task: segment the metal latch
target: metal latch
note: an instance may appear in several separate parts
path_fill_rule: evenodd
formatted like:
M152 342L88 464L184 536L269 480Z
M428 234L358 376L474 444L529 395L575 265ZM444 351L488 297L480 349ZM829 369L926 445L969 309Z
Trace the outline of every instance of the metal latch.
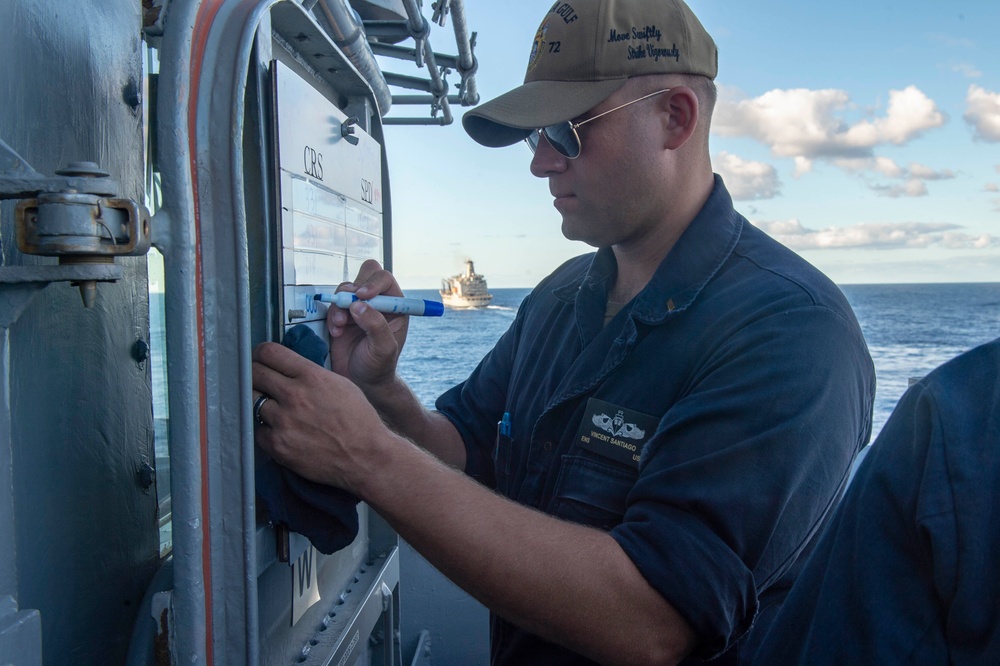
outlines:
M341 124L341 135L349 144L357 146L360 140L355 134L355 127L359 122L359 118L356 116L352 116L345 119Z
M150 215L142 204L117 196L118 185L94 162L72 162L55 172L57 177L47 178L36 172L0 139L0 199L20 199L15 210L15 231L19 250L25 254L59 257L59 266L17 266L0 268L0 284L44 284L55 281L67 281L79 286L85 307L93 307L97 281L114 281L121 277L121 268L114 265L115 258L121 256L141 256L148 252L150 245Z

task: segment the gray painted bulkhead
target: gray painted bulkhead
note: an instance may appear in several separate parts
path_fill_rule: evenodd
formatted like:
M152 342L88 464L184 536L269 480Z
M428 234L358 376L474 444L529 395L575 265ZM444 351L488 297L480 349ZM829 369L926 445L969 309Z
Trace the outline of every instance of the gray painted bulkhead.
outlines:
M153 457L150 367L131 355L136 340L149 341L146 262L142 256L118 259L125 276L115 284L100 283L94 308L85 309L77 289L64 282L42 288L10 327L3 330L3 353L0 357L0 412L0 598L11 596L21 611L40 611L44 663L122 663L142 596L159 562L156 487L141 487L138 470ZM0 3L2 77L0 81L0 136L41 174L49 175L69 161L97 161L120 185L124 196L143 201L143 126L140 100L135 95L142 82L141 7L135 0L85 0L54 3L48 0L21 0ZM53 259L19 254L13 233L13 201L0 204L3 266L54 264Z
M77 289L61 282L43 288L0 335L0 663L124 664L136 623L153 624L141 601L160 563L156 486L140 482L142 465L154 461L150 362L132 356L136 341L150 342L147 267L144 257L118 259L124 278L98 286L95 307L85 309ZM199 115L202 208L235 223L231 228L203 227L200 239L210 288L206 302L208 396L190 390L181 409L171 396L171 437L185 442L174 475L175 540L172 607L184 661L221 663L284 663L315 635L323 624L339 631L367 592L356 587L359 564L364 585L382 560L394 562L395 534L362 505L362 536L350 551L319 559L325 576L324 599L296 627L289 627L289 565L274 562L271 528L253 525L251 444L248 392L249 343L274 337L276 293L262 287L274 274L266 247L275 231L266 229L270 207L268 156L266 69L271 59L271 28L299 37L312 21L300 7L278 0L226 0L217 20L219 36L208 39L236 46L219 51L211 71L228 73L196 82L184 80L187 61L171 63L177 78L161 82L160 90L174 91L175 120L188 119L184 102L193 84L204 86L205 116ZM0 3L0 20L8 33L0 43L4 74L0 81L0 137L42 175L50 175L69 161L96 161L121 187L119 194L143 202L145 120L141 101L143 48L141 0L18 0ZM467 655L484 656L485 633L468 632L468 600L447 583L445 592L420 557L407 553L416 565L406 590L413 613L403 631L408 656L414 653L419 630L431 623L435 636ZM196 236L184 228L191 199L184 175L165 185L168 213L157 220L175 296L167 314L175 329L192 327L193 299L177 297L195 292L190 265L178 267L179 255L192 250ZM345 62L337 75L313 82L355 113L373 108L370 90ZM51 265L57 260L20 254L14 236L13 201L0 202L2 266ZM188 142L181 122L160 127L162 158L180 172L191 164L188 154L175 150ZM171 379L180 365L196 372L194 336L175 332ZM214 608L206 615L200 569L205 551L212 555ZM174 22L191 27L201 0L174 0ZM189 504L202 498L198 445L208 443L208 507ZM245 111L230 116L249 64L250 79ZM382 161L386 201L386 261L390 259L388 168ZM203 398L209 405L205 433L193 417ZM310 53L287 60L308 75ZM209 549L202 551L203 515L209 515ZM382 143L382 127L376 114L367 129ZM177 36L175 54L191 49L193 39ZM205 620L214 624L213 648L206 648ZM325 663L317 649L307 663ZM396 601L392 611L398 628L400 605ZM364 660L380 660L367 648ZM261 33L249 40L259 19Z
M93 160L109 171L132 199L143 201L143 131L158 132L164 206L152 224L166 264L172 462L173 564L161 587L168 587L169 626L174 660L186 663L287 663L312 648L310 662L325 663L323 653L398 663L391 627L376 651L366 638L381 618L398 627L398 606L388 595L399 583L394 534L362 508L365 530L351 549L319 560L325 603L312 607L294 627L289 622L293 578L290 564L275 560L276 535L266 526L254 525L252 424L249 407L249 350L262 331L251 336L249 321L269 320L275 304L249 306L248 273L268 274L256 251L249 257L245 220L268 225L268 185L247 196L243 187L244 145L265 146L267 97L256 88L258 66L270 62L263 52L250 70L254 82L250 102L243 98L251 48L269 44L271 0L177 0L171 5L164 35L157 125L145 128L141 102L143 42L139 0L67 4L50 0L0 7L0 15L19 37L3 45L8 103L0 113L0 135L37 171L48 175L71 160ZM100 285L95 308L84 310L78 291L60 283L41 290L5 336L3 370L0 459L0 663L96 664L151 661L148 648L130 653L130 638L157 626L140 602L159 564L156 488L140 486L138 470L154 457L149 363L131 358L135 341L149 341L146 261L123 260L124 277L113 285ZM13 233L13 203L3 204L4 266L56 262L19 255ZM368 88L345 61L335 79L347 81L344 104L365 110ZM300 7L289 2L274 10L303 29L319 31ZM361 645L342 638L347 631L360 632ZM250 165L262 164L264 155L251 152ZM253 130L243 137L244 109ZM259 21L265 37L254 40Z

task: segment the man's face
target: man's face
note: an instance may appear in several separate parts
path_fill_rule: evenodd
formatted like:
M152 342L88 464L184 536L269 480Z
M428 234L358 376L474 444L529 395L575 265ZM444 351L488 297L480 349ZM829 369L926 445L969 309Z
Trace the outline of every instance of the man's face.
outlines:
M531 171L535 176L548 179L554 206L562 216L562 233L569 239L583 241L595 247L606 247L629 242L639 242L662 215L661 197L664 174L656 159L658 151L656 129L658 108L654 100L646 100L586 124L578 129L582 147L579 157L573 161L557 153L543 137L540 141L531 163ZM628 85L622 90L600 104L582 118L587 118L635 98Z

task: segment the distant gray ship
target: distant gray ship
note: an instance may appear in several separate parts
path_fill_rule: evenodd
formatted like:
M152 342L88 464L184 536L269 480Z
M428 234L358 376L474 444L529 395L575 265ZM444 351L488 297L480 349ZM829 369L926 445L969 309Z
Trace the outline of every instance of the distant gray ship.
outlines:
M468 258L465 263L466 268L464 273L456 275L443 279L440 294L444 305L454 308L474 308L487 307L494 297L488 291L486 280L484 276L475 273L473 261Z

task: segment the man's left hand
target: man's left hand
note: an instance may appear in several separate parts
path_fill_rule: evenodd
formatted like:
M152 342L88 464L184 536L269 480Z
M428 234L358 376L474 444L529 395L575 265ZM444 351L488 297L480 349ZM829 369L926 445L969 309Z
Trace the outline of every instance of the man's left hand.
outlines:
M360 390L347 379L321 367L279 344L269 342L258 345L253 352L252 378L255 400L261 393L269 397L260 407L258 416L263 423L255 424L256 443L276 461L307 479L343 488L356 494L372 462L378 460L377 448L395 439Z

